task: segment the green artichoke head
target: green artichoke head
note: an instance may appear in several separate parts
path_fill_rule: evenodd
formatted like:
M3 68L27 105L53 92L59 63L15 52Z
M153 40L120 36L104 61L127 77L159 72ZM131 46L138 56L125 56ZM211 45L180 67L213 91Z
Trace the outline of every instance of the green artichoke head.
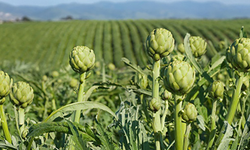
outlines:
M194 83L195 79L195 70L191 67L189 63L188 63L184 61L176 60L172 62L165 68L164 72L164 76L163 78L164 84L166 89L174 94L181 95L185 95L192 87Z
M171 100L172 98L172 93L167 90L164 90L164 91L161 96L162 98L162 100Z
M78 86L78 80L74 78L71 78L71 79L69 84L71 88L77 88Z
M237 38L227 50L226 57L228 62L237 70L243 72L248 72L250 68L250 39L248 38L239 38L238 40Z
M186 104L184 109L182 113L182 119L189 123L190 123L196 120L197 116L197 110L194 104L190 103Z
M218 50L221 51L226 49L227 47L225 41L220 41L218 46Z
M174 47L174 43L175 41L173 37L171 32L165 29L161 28L156 28L158 29L154 29L148 36L146 42L147 52L151 58L152 57L155 61L157 61L164 57L168 55L173 51Z
M198 36L192 36L189 38L189 42L191 50L194 56L195 57L197 58L202 56L202 55L206 53L206 50L207 44L205 40Z
M219 100L223 99L223 95L225 86L223 82L218 80L217 80L213 82L210 88L210 95L212 98L219 99Z
M88 71L94 67L95 61L95 55L93 50L85 46L78 46L74 47L70 54L69 58L69 62L73 70L79 73L83 73Z
M152 112L158 112L156 111L160 110L161 106L161 100L156 100L158 99L154 98L153 99L149 101L149 106L150 110L154 111Z
M16 83L15 82L11 90L10 96L11 100L14 105L19 106L23 108L27 107L28 105L32 103L34 96L33 88L27 83L22 81L20 81Z
M116 67L113 63L109 63L108 66L109 70L113 70L112 71L116 69Z
M136 73L136 81L135 81L140 88L145 89L146 89L149 83L148 82L148 78L146 74Z
M179 51L183 54L184 52L185 54L185 50L184 45L185 44L182 43L178 44L177 49Z
M11 79L8 74L2 71L0 71L0 99L4 98L5 97L10 93L11 85L12 81L11 83Z
M55 78L59 76L59 72L57 71L53 71L52 73L52 77Z

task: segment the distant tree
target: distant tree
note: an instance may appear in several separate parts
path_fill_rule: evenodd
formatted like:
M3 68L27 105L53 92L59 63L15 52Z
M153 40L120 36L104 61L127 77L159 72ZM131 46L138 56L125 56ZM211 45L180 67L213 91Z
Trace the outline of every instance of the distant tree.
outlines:
M61 18L61 20L73 20L73 17L71 16L68 16Z
M21 20L24 21L33 21L31 19L26 16L24 16L24 18L23 16Z

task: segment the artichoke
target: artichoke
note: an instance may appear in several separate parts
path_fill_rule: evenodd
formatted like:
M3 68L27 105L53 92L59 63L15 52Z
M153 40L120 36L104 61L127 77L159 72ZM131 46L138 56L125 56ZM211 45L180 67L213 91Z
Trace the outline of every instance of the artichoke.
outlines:
M94 67L95 61L95 55L93 50L85 46L78 46L74 47L70 54L69 58L69 62L73 70L79 73L83 73L88 71Z
M59 72L57 71L53 71L52 73L52 77L55 78L59 76Z
M249 71L250 67L250 39L248 38L239 38L238 40L237 38L227 50L226 56L227 60L236 70L240 71L245 72Z
M171 100L172 98L172 93L167 90L164 90L164 91L161 96L162 98L162 100Z
M112 71L116 69L115 65L113 63L109 63L108 66L109 70L113 70Z
M11 79L8 74L3 72L4 71L0 71L0 99L4 98L6 96L10 93L11 83Z
M71 79L69 84L71 88L77 88L78 86L78 80L74 78Z
M11 100L14 105L19 106L23 108L27 107L28 105L32 103L34 96L33 88L27 83L22 81L18 81L20 82L15 83L12 88L11 91L10 96Z
M135 78L135 83L142 89L146 89L149 83L148 82L148 78L146 74L136 73Z
M218 80L217 80L213 82L210 88L210 95L211 97L217 99L221 99L219 100L223 99L223 95L225 86L223 82Z
M151 58L152 57L155 61L157 61L164 57L168 55L173 51L174 47L174 43L175 41L173 37L171 32L165 29L161 28L156 28L158 29L154 29L148 36L146 42L147 52Z
M177 49L178 50L183 54L184 52L185 54L185 50L184 45L185 44L182 43L178 44Z
M185 95L192 87L194 83L195 79L195 70L186 62L178 60L175 60L169 64L165 69L164 71L164 75L163 79L164 83L166 89L174 94L181 95Z
M156 99L157 98L153 98L153 99L149 101L149 106L150 110L155 111L153 112L158 112L156 111L160 110L161 106L161 101Z
M186 104L184 109L182 113L182 119L189 123L190 123L196 120L197 116L197 110L195 106L196 105L191 104L193 103L190 103Z
M189 38L189 42L191 50L194 56L195 57L197 58L201 56L206 53L206 48L207 44L201 37L197 36L192 36Z

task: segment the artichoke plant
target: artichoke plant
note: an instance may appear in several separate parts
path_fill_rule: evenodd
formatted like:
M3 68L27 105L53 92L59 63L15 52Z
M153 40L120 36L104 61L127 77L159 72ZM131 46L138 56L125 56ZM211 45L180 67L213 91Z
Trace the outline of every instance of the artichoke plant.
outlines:
M174 43L175 41L173 37L171 32L165 29L161 28L157 28L152 31L147 38L146 43L147 48L147 52L151 58L152 57L155 61L157 61L164 57L168 55L173 51L174 47Z
M197 110L194 104L190 103L186 104L184 109L182 113L182 119L189 123L190 123L196 120L197 116Z
M194 56L195 57L197 58L202 56L202 55L206 53L206 48L207 44L205 40L198 36L192 36L189 38L189 42L191 50Z
M227 50L226 56L227 60L236 70L240 71L245 72L249 71L250 67L250 39L248 38L239 38L238 40L237 38Z
M164 84L166 89L174 94L181 95L185 95L192 87L194 83L195 79L195 71L187 62L178 60L175 60L172 62L165 68L164 73Z
M171 100L172 98L172 93L167 90L164 90L164 91L161 96L162 98L162 100Z
M69 62L73 70L79 73L83 73L88 71L94 67L95 61L95 55L93 50L85 46L78 46L74 47L70 54L69 58Z
M14 105L19 106L23 108L27 107L28 105L32 103L34 96L33 88L27 83L22 81L20 81L16 83L15 82L11 90L10 96L11 100Z
M218 80L217 80L213 82L210 88L210 95L211 97L217 99L221 99L219 100L223 99L224 88L225 86L223 82Z
M6 96L10 93L11 83L11 79L8 74L3 72L4 71L0 71L0 99L4 98Z

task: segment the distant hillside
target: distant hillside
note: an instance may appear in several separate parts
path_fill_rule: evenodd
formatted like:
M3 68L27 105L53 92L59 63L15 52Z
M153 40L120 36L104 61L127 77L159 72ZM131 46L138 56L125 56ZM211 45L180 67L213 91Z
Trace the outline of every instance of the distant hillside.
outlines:
M221 3L215 2L205 2L205 3L189 1L166 3L147 1L132 1L128 2L117 3L107 2L101 2L93 4L81 4L77 3L63 4L48 7L26 6L14 6L4 3L0 2L0 19L4 20L10 18L16 18L20 17L27 16L32 19L37 20L58 20L62 18L67 16L71 16L75 19L140 19L155 19L174 18L183 19L181 18L208 19L220 19L243 18L250 18L250 5L226 5Z

